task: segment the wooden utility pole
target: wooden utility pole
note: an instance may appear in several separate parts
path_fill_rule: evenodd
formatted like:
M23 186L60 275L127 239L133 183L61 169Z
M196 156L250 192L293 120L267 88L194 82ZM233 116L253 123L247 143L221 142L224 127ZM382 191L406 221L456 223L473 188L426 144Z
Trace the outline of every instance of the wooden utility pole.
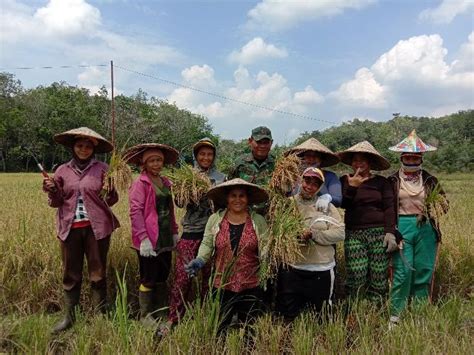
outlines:
M112 124L112 144L115 149L115 110L114 91L114 77L113 64L113 60L110 61L111 75L111 104Z

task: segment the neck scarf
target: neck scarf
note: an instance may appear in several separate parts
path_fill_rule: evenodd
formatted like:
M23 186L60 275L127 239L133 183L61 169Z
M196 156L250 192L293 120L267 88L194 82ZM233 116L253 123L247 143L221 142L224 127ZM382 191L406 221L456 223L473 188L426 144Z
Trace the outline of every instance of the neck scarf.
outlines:
M406 173L402 167L399 171L400 183L400 187L407 192L409 196L416 196L424 191L423 183L421 177L421 170L416 173Z
M93 154L87 159L85 160L79 159L76 154L73 153L73 157L72 164L73 167L78 173L82 174L83 171L88 167L92 160L93 156Z

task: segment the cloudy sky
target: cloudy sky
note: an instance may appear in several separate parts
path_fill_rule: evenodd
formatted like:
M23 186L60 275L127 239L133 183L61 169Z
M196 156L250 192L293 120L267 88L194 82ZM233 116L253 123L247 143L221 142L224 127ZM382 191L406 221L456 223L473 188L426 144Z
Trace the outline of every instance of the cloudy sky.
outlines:
M48 0L0 0L0 70L14 73L26 88L64 80L70 84L88 88L93 92L103 85L110 87L109 67L79 67L114 62L116 92L133 95L140 87L151 96L159 97L207 117L218 134L225 138L240 139L248 137L252 127L262 124L271 127L277 142L288 143L305 131L320 130L356 117L377 121L389 120L394 112L410 115L438 116L474 107L474 0L262 0L258 1L242 0ZM13 68L32 67L38 69L22 70ZM52 70L38 68L52 65ZM173 86L170 81L184 86Z

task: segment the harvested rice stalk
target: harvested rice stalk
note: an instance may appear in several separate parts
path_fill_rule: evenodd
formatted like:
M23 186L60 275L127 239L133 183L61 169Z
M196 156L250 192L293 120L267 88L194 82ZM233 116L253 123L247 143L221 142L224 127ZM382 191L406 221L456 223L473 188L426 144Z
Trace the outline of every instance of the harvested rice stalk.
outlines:
M280 157L277 161L275 167L269 186L271 190L275 191L282 195L285 195L293 189L297 182L301 174L300 167L301 162L299 157L295 154L289 154L289 155Z
M300 249L301 245L299 238L304 232L304 221L298 209L295 199L285 197L278 193L271 191L270 204L268 216L269 220L269 235L268 242L265 248L267 256L266 264L261 267L261 280L265 280L276 275L278 269L280 265L286 267L290 264L294 264L298 258L302 256Z
M109 168L104 178L104 185L103 189L101 193L104 196L110 192L115 189L120 192L127 193L133 179L131 170L129 166L121 153L114 149L111 155L109 163Z
M207 175L201 173L197 170L186 164L183 164L180 168L168 170L164 173L169 177L173 183L173 192L177 205L183 207L192 202L197 205L204 194L208 191L211 186L211 182Z
M448 200L446 199L445 195L441 193L441 187L439 182L429 193L425 198L423 216L427 218L431 218L438 224L441 216L445 214L448 210L449 206Z

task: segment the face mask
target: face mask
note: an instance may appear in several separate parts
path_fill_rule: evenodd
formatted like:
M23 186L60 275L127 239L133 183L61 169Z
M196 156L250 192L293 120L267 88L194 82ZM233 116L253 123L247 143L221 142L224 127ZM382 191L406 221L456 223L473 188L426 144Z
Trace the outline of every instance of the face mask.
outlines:
M415 173L421 171L422 167L422 164L405 164L402 162L401 161L401 166L403 171L407 173Z

